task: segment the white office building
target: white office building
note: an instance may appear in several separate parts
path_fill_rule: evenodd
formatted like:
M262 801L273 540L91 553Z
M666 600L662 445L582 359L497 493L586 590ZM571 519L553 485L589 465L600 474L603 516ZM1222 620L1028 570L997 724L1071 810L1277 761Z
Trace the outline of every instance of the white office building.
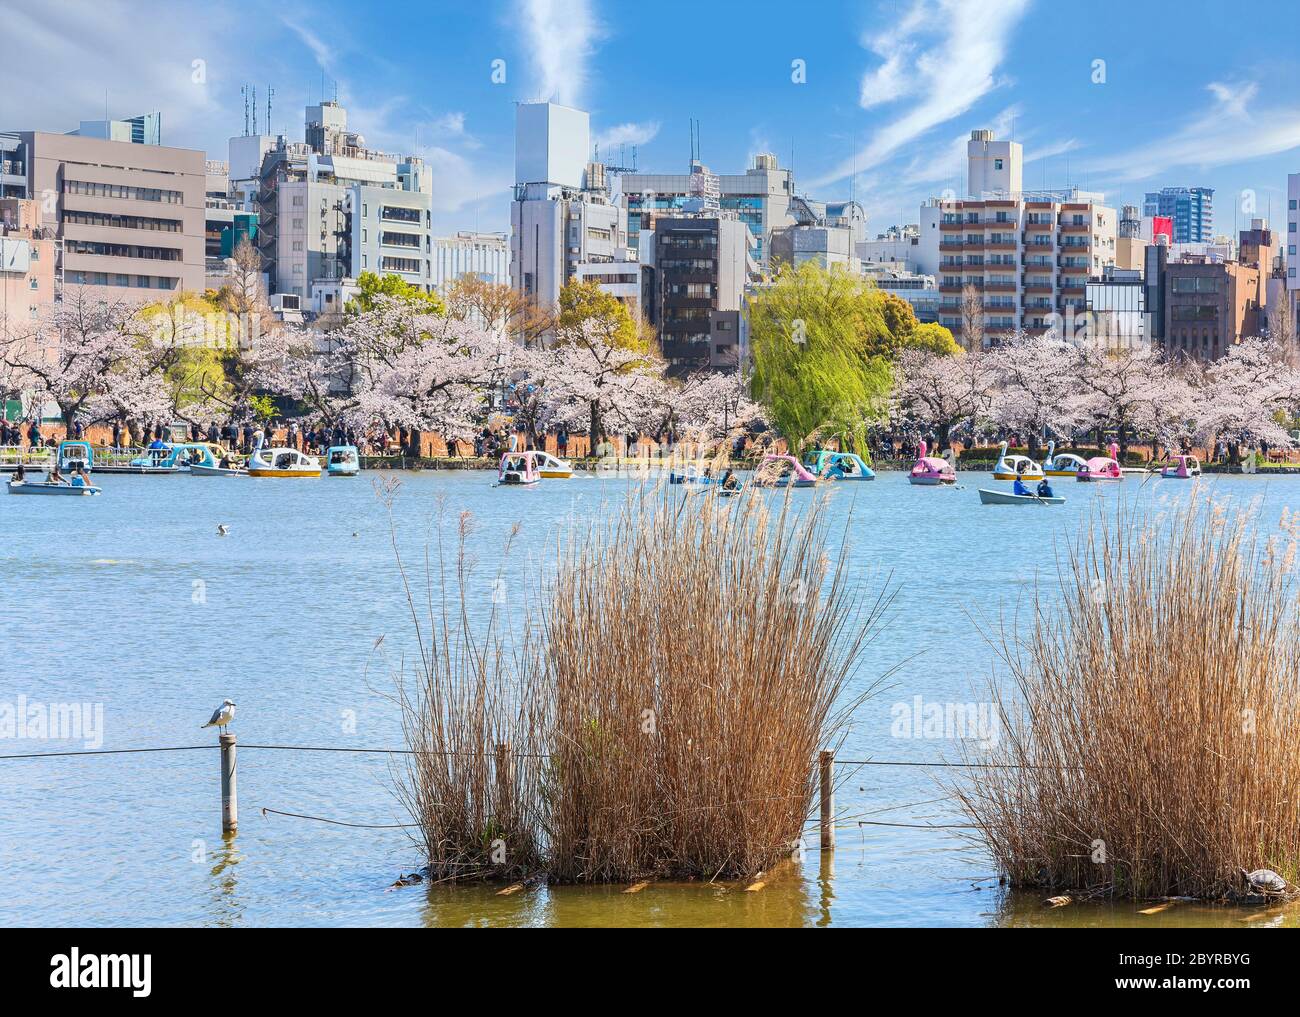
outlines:
M347 111L336 102L324 102L306 108L305 143L251 136L230 139L229 172L233 200L259 214L258 241L273 292L297 295L303 307L311 306L313 286L355 278L364 272L396 276L425 290L433 289L431 200L433 175L418 157L391 155L366 148L364 137L347 129Z
M460 230L453 236L433 237L433 284L441 292L445 292L448 285L463 276L470 275L494 284L510 284L510 251L509 236L504 233L484 233Z
M621 205L611 200L605 185L603 166L587 162L590 140L588 113L551 103L519 103L516 114L516 184L511 208L510 275L514 288L539 307L554 307L564 285L578 273L579 266L635 261L628 239L627 213Z

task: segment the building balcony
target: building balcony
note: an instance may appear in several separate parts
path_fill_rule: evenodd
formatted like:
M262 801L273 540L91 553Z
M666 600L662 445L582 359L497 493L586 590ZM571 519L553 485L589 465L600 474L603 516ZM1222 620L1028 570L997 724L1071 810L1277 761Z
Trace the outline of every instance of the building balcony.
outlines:
M1092 227L1090 223L1079 224L1069 223L1062 223L1059 228L1062 234L1091 234Z
M960 240L947 240L941 239L939 247L941 252L945 252L960 253L965 249L965 245Z
M940 222L940 232L960 232L962 229L964 224L957 222Z

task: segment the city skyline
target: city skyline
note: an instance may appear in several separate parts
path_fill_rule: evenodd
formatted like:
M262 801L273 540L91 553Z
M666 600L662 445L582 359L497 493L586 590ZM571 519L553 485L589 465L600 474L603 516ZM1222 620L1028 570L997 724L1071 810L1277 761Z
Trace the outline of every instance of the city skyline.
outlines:
M1255 215L1280 220L1300 138L1300 102L1285 94L1286 62L1262 49L1255 36L1287 38L1300 15L1284 3L1264 4L1252 28L1209 4L1150 5L1151 18L1135 17L1128 5L1101 3L1083 20L1041 0L994 0L976 7L954 0L826 4L794 39L750 4L729 22L723 46L686 3L664 2L643 18L600 0L504 0L470 12L448 5L391 4L381 17L356 21L338 4L288 5L253 22L251 4L167 5L184 16L150 20L137 5L108 2L88 10L69 4L6 13L24 45L7 64L17 78L41 87L5 90L5 128L67 131L84 119L162 111L163 142L225 159L227 138L244 132L243 84L256 87L258 130L266 134L266 88L274 89L271 131L300 139L305 104L336 96L372 147L423 155L434 171L435 229L508 230L515 102L546 98L592 111L593 138L606 161L631 161L633 145L641 171L681 172L690 158L690 120L700 121L700 157L716 172L740 172L765 150L794 170L797 190L824 199L854 196L866 207L869 234L915 219L920 202L947 189L964 195L964 145L971 129L986 128L1025 144L1025 187L1076 187L1105 192L1109 205L1141 204L1145 192L1165 186L1209 186L1217 191L1215 232L1231 233ZM1216 57L1211 66L1174 57L1201 38L1213 38ZM127 49L113 43L126 30L138 41ZM45 81L54 65L63 69L60 82ZM124 50L137 54L130 63L111 56Z

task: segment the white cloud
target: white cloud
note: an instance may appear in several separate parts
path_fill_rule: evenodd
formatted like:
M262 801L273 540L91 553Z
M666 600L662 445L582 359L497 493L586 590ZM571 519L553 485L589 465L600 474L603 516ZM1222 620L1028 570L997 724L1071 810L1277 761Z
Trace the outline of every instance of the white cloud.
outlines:
M520 18L524 32L524 41L533 73L534 98L572 106L580 105L588 74L587 67L598 33L588 0L518 0Z
M444 147L430 145L420 153L432 171L433 181L432 207L434 212L443 213L458 212L469 206L488 198L498 198L498 205L507 202L513 180L512 172L504 168L476 166L464 156Z
M1259 91L1255 83L1229 85L1213 81L1206 86L1213 99L1210 108L1175 130L1128 150L1101 157L1088 163L1087 172L1106 174L1119 181L1142 180L1174 168L1185 167L1209 168L1246 162L1300 147L1300 106L1255 109L1252 105Z
M64 132L76 129L79 121L104 118L106 101L111 119L160 110L164 144L211 148L219 137L224 155L224 139L236 132L241 53L225 41L240 38L229 16L219 11L108 0L89 4L55 1L23 8L8 4L2 16L5 78L1 129ZM235 103L227 97L233 87Z
M622 123L597 133L592 142L604 149L610 149L619 145L645 145L656 137L661 126L659 121L648 121L640 123L632 122Z
M312 53L316 63L323 70L332 75L334 71L336 56L334 48L326 43L308 27L297 20L283 15L281 20L303 43Z
M897 27L868 40L866 44L886 61L863 79L859 104L867 108L915 95L915 104L875 132L870 143L811 183L812 188L838 182L853 173L880 166L907 145L943 123L965 113L1000 84L997 74L1012 35L1031 0L918 0Z

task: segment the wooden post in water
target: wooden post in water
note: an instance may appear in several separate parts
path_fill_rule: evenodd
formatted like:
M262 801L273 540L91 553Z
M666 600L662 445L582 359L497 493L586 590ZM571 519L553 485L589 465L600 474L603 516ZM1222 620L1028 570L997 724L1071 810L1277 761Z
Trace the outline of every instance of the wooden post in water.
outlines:
M506 824L512 822L513 804L513 794L515 783L514 761L511 742L497 743L496 750L497 818L502 833Z
M823 853L834 850L835 840L833 817L833 775L834 755L832 751L825 750L820 753L819 761L820 779L820 848Z
M221 754L222 824L222 833L234 833L237 829L238 818L236 772L236 735L221 732L219 739Z

